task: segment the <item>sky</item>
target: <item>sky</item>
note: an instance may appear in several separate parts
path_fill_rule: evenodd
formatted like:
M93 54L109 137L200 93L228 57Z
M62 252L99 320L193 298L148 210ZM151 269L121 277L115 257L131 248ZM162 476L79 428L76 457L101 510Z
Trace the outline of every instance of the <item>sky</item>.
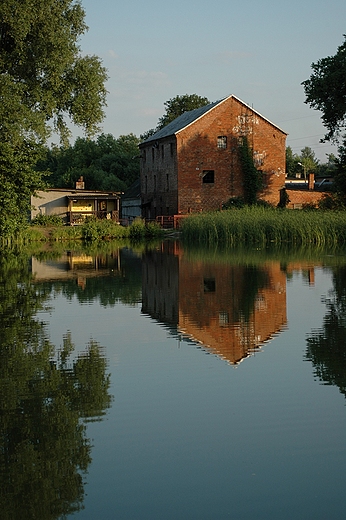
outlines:
M335 55L346 33L346 0L292 0L286 3L275 0L220 0L216 3L204 0L178 0L174 2L163 0L128 0L121 2L110 0L80 0L86 12L87 33L80 38L81 53L99 56L108 71L106 116L101 130L116 137L132 133L138 136L157 125L158 120L165 112L164 102L178 95L193 94L206 97L212 102L233 94L289 134L286 143L297 154L306 146L311 146L320 162L326 162L328 153L336 153L336 147L319 142L325 133L321 120L321 113L305 105L305 93L301 83L312 75L311 64L324 57Z

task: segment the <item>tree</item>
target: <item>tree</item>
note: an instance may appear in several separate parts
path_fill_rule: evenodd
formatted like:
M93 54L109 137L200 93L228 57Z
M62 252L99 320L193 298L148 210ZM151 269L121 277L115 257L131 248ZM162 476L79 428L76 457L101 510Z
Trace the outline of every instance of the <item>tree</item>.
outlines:
M158 124L156 130L159 130L168 124L181 115L185 112L193 110L200 107L208 105L210 102L206 97L202 97L195 94L190 95L187 94L183 95L178 95L170 99L163 104L166 108L166 113L159 119Z
M327 133L324 137L323 141L335 141L339 138L340 133L346 126L346 84L345 80L346 74L346 35L344 35L344 42L337 50L337 54L319 60L311 65L313 72L310 78L301 83L304 87L306 98L305 103L322 112L322 120L324 125L327 129Z
M287 146L286 151L286 172L289 178L290 177L295 177L297 172L301 171L301 166L299 165L300 159L300 158L297 154L293 154L292 148L289 146Z
M292 148L289 145L286 149L286 171L289 177L296 177L296 174L303 172L305 178L308 173L311 172L317 173L319 170L319 160L316 158L315 153L310 147L304 147L301 151L300 155L296 154L293 154Z
M315 155L315 153L310 147L306 146L301 150L300 161L298 164L303 168L304 174L304 178L306 178L307 174L311 172L317 173L316 172L317 167L318 169L318 164L319 162Z
M346 201L346 136L341 144L338 149L338 157L334 158L335 170L334 184L337 192L341 197L344 205Z
M46 179L50 187L63 188L73 188L78 178L83 175L86 189L123 191L139 178L139 153L138 148L139 140L134 134L122 135L116 139L110 134L100 134L96 140L81 138L77 138L73 146L61 147L54 146L46 149L46 157L38 163L37 168L44 172L50 172Z
M88 29L84 21L85 13L78 1L70 0L21 0L2 0L0 7L0 202L2 209L0 216L0 234L13 234L25 223L30 206L30 195L41 187L42 174L34 170L34 166L42 153L43 146L53 127L65 143L70 135L66 122L68 118L75 124L83 128L87 136L93 135L98 129L98 124L103 120L106 101L105 82L107 78L106 71L97 56L82 56L78 43L79 37Z

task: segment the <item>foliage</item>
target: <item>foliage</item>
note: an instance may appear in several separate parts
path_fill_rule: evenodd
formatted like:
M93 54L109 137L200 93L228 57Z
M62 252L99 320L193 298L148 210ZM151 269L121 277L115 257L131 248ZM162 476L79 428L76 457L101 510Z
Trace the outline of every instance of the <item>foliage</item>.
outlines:
M38 319L37 313L46 306L50 293L44 286L35 285L28 269L29 261L28 257L15 251L8 251L0 256L0 438L0 500L1 516L3 520L41 518L54 520L80 510L83 498L83 475L91 461L91 447L83 422L101 417L110 405L109 376L106 372L106 361L100 348L95 341L91 341L85 352L73 357L75 348L68 334L64 337L62 349L57 350L50 342L43 322Z
M62 226L64 223L62 218L58 215L47 215L39 214L31 221L31 225L44 226Z
M343 201L346 206L346 136L344 136L342 144L338 148L338 157L335 158L335 172L334 183L336 191L343 200Z
M289 177L295 177L299 174L303 174L304 178L306 178L307 174L311 172L316 174L320 174L320 167L319 162L315 155L315 152L309 147L305 147L302 149L300 154L293 154L292 148L289 145L286 149L286 172ZM326 170L323 175L327 175ZM325 166L325 170L327 169Z
M20 2L12 0L2 0L0 5L0 203L2 210L0 217L0 235L10 235L18 231L24 224L30 209L30 195L42 187L42 173L35 170L34 166L41 157L44 144L51 131L51 123L65 142L69 133L65 120L67 116L89 136L96 132L104 115L103 108L106 102L106 91L104 85L107 75L98 58L94 56L82 56L78 41L87 28L84 21L85 14L80 3L69 0L56 1L24 0Z
M231 197L227 202L222 205L222 208L223 210L235 208L236 209L242 208L245 206L245 202L243 198L244 197Z
M315 155L315 153L310 147L306 146L301 150L300 159L300 163L298 163L303 169L304 178L307 178L307 175L312 172L315 173L318 168L318 164L319 162Z
M344 211L319 211L311 212L272 208L263 208L256 206L247 206L242 209L210 213L194 214L184 219L182 223L182 238L184 242L214 245L218 244L227 246L241 244L250 244L264 246L268 244L286 244L305 245L313 244L319 247L326 245L333 246L346 243L346 215Z
M300 170L299 164L298 163L300 162L300 158L295 154L294 155L291 146L287 146L286 149L286 172L288 177L295 177L297 172Z
M134 241L141 240L145 238L149 238L149 239L157 237L162 236L163 232L162 228L156 222L146 223L140 218L136 218L131 225L129 229L129 238Z
M141 140L143 141L147 139L153 135L153 134L167 125L185 112L193 110L207 105L211 102L205 97L198 96L197 94L186 94L184 95L178 95L164 102L164 104L166 111L164 115L160 118L156 127L147 131L140 136Z
M251 205L256 203L257 199L258 193L263 186L262 175L256 168L254 164L253 158L253 154L246 137L242 137L242 142L239 147L239 153L241 164L243 177L244 199L245 203Z
M290 201L290 200L289 196L285 187L280 190L280 198L279 202L277 206L279 208L286 208Z
M190 95L186 94L184 95L178 95L170 99L164 103L166 109L166 113L158 120L157 130L162 128L184 113L209 104L210 102L206 97L202 97L195 94Z
M336 140L342 131L346 126L346 84L345 80L346 74L346 35L344 35L344 42L339 46L335 55L320 59L316 63L312 63L311 67L313 71L309 79L303 82L306 98L305 103L309 104L312 108L322 111L322 121L327 130L323 140Z
M128 228L121 226L117 223L111 220L104 219L102 220L98 220L95 218L87 218L85 222L81 227L82 237L85 241L102 240L112 240L116 239L125 238L129 236Z
M74 188L77 180L82 176L85 183L85 188L90 190L125 191L139 176L139 155L138 148L139 140L134 134L122 135L116 139L110 134L101 134L96 140L77 138L73 146L67 146L46 148L44 160L39 161L37 168L42 172L47 173L44 176L50 187L63 188Z

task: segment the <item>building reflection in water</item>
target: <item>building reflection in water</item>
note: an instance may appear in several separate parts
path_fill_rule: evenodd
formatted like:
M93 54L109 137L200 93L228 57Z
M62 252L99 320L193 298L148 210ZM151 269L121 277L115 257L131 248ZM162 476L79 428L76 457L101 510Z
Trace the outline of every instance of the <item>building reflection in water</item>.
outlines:
M142 311L161 322L199 343L209 351L216 354L231 364L236 364L254 352L284 328L287 322L286 305L286 274L281 268L279 262L268 262L259 266L233 265L231 255L228 263L204 260L190 260L183 252L178 243L165 243L160 249L148 252L143 256L142 267Z

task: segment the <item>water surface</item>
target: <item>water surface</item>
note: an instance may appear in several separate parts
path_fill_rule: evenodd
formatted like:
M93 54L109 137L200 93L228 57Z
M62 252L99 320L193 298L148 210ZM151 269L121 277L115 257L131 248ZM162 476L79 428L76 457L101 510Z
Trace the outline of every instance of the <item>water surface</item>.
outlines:
M233 252L221 254L185 251L178 243L166 243L152 249L134 250L121 246L104 255L70 251L48 259L35 255L28 264L26 256L3 257L1 265L1 337L0 342L1 428L2 432L0 502L3 518L45 518L112 519L340 519L345 517L344 483L346 476L346 350L345 345L346 259L343 255L275 256L253 251L250 256Z

